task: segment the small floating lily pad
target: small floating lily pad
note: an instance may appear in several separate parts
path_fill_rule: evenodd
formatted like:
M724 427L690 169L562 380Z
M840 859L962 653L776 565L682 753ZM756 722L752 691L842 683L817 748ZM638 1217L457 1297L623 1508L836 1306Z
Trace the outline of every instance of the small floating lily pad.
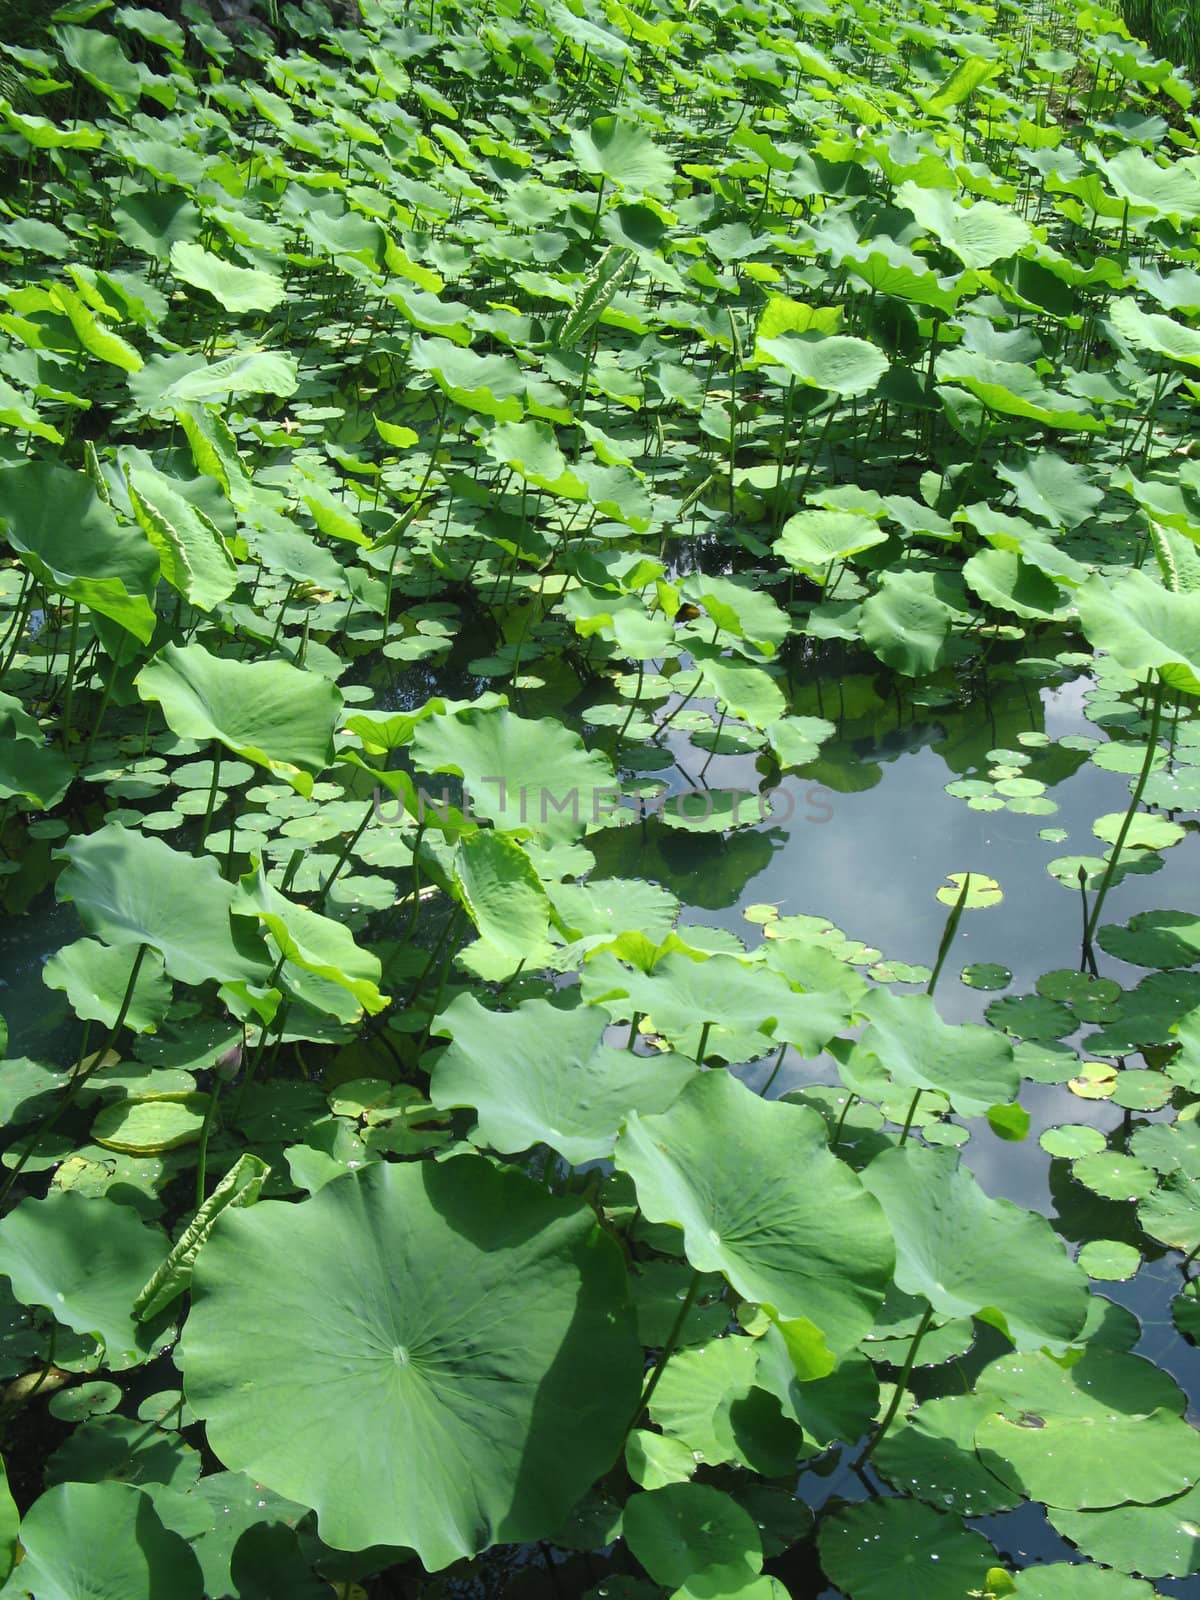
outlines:
M969 987L983 991L1003 990L1013 981L1013 973L1006 967L993 963L972 963L963 968L960 977L962 982Z
M1039 1144L1052 1156L1070 1159L1102 1151L1107 1147L1104 1135L1095 1127L1085 1124L1065 1124L1045 1130L1040 1137Z
M1080 1249L1077 1260L1092 1279L1099 1281L1123 1281L1133 1276L1138 1269L1141 1259L1139 1251L1133 1246L1118 1240L1103 1239L1089 1241Z

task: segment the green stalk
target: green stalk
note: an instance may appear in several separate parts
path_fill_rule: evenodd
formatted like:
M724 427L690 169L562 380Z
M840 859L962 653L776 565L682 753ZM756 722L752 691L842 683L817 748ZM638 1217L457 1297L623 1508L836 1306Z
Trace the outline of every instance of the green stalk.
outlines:
M68 653L65 681L61 733L63 749L69 751L74 695L74 680L77 653L80 607L77 602L72 609L72 619L69 636Z
M860 1465L870 1457L889 1429L900 1407L919 1347L934 1315L933 1305L929 1304L914 1334L889 1407L872 1438L860 1458Z
M205 1200L208 1144L222 1086L220 1077L215 1077L204 1119L199 1139L196 1190L196 1209L200 1210Z
M694 1271L686 1294L634 1413L626 1429L626 1437L634 1429L645 1412L661 1379L667 1363L676 1350L688 1315L698 1294L702 1274Z
M1156 682L1151 712L1151 722L1144 761L1127 811L1107 862L1106 868L1084 931L1084 948L1085 958L1092 950L1095 934L1104 903L1114 877L1121 852L1142 799L1152 768L1158 745L1164 694L1163 679L1159 676Z
M329 893L355 846L369 824L374 813L375 802L373 797L368 803L366 812L358 826L348 838L332 868L318 890L314 909L323 910Z
M0 1185L0 1206L4 1202L25 1165L41 1147L45 1139L54 1129L78 1096L79 1091L97 1067L101 1066L120 1034L132 1003L135 987L148 944L140 943L137 951L116 1020L105 1044L96 1056L94 1066L86 1071L81 1068L86 1056L86 1031L85 1036L85 1048L81 1053L59 1103L31 1138L14 1166Z
M213 815L216 797L218 791L221 761L220 744L214 739L212 749L213 772L200 834L197 844L197 854L203 853Z

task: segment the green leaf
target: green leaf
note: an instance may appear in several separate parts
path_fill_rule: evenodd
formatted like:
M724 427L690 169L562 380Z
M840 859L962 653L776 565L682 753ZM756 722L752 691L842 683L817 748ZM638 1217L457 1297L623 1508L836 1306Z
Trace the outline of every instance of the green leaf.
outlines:
M664 1112L696 1072L695 1064L673 1054L647 1059L603 1043L607 1019L601 1011L585 1007L567 1010L540 999L525 1001L512 1013L489 1012L471 995L460 995L436 1020L433 1031L451 1037L452 1042L436 1062L429 1097L440 1110L469 1105L478 1111L479 1138L499 1153L514 1154L545 1142L573 1166L610 1156L621 1125L630 1111Z
M1154 1600L1155 1593L1149 1584L1106 1570L1084 1564L1074 1565L1056 1563L1029 1568L1017 1575L1016 1584L1012 1592L1017 1600Z
M191 355L150 358L140 372L131 376L128 382L131 395L139 409L149 413L160 414L194 402L220 399L232 394L270 394L287 398L295 392L299 383L297 358L276 351L249 349L212 364L205 364L202 357Z
M878 1155L861 1174L864 1187L880 1201L898 1248L895 1282L904 1293L924 1296L938 1313L947 1317L978 1316L1000 1328L1019 1350L1071 1342L1080 1332L1088 1307L1087 1277L1070 1259L1044 1218L1007 1202L988 1198L953 1150L923 1149L910 1144Z
M220 531L201 509L187 500L163 474L141 469L130 472L128 482L131 504L140 527L159 556L162 577L199 609L209 612L232 595L238 581L237 567Z
M357 1021L363 1011L374 1015L388 1004L377 986L382 973L379 958L357 944L351 931L341 923L289 899L274 888L260 865L241 879L231 902L235 915L258 918L286 963L280 974L281 981L317 1010L328 1010L344 1021ZM349 1002L341 1003L338 990ZM305 981L309 974L317 983Z
M1193 1487L1182 1495L1159 1504L1143 1505L1126 1504L1100 1511L1072 1511L1051 1507L1047 1513L1053 1528L1091 1558L1126 1573L1136 1573L1151 1577L1186 1577L1200 1570L1200 1487Z
M277 660L242 661L214 655L200 644L181 646L171 643L140 671L135 681L141 699L160 704L169 727L182 737L217 741L243 759L260 763L306 796L312 792L312 780L334 762L333 734L342 706L342 696L335 686L319 675Z
M112 822L91 835L76 835L57 853L69 863L55 883L58 899L73 901L84 928L111 946L146 945L160 954L167 972L185 983L200 984L210 981L264 983L271 968L267 948L245 917L233 917L235 888L222 879L215 859L196 859L175 850L162 841Z
M1115 331L1135 347L1193 366L1200 366L1200 331L1185 326L1164 315L1142 311L1133 298L1125 297L1112 302L1108 314L1108 320Z
M864 642L884 664L908 676L922 676L935 670L944 661L954 620L961 614L946 596L947 586L933 573L912 571L885 571L880 587L862 606L859 629Z
M51 989L64 990L77 1017L101 1022L105 1027L112 1028L121 1012L136 954L129 946L111 947L87 938L60 947L42 968L43 982ZM142 960L128 1009L124 1014L124 1025L138 1033L154 1033L166 1015L172 999L172 986L164 976L162 957L152 951Z
M133 347L102 324L78 293L63 284L56 284L50 292L52 300L68 319L81 346L87 353L126 372L138 372L143 364L143 358Z
M819 1540L822 1565L829 1578L852 1600L962 1600L967 1594L984 1591L986 1573L995 1561L995 1550L981 1534L968 1530L960 1517L943 1514L925 1505L902 1499L883 1499L852 1506L822 1523Z
M997 359L960 348L946 351L937 359L936 374L941 384L959 384L975 396L992 414L1011 416L1040 423L1045 426L1070 431L1102 432L1105 424L1071 397L1046 388L1032 367L1021 363Z
M963 577L972 590L987 604L1023 618L1050 618L1061 612L1063 601L1058 585L1037 566L1026 561L1016 552L998 549L977 551L963 566Z
M737 1593L737 1586L762 1570L763 1556L761 1542L754 1518L727 1494L703 1484L678 1483L630 1496L623 1511L623 1533L630 1550L654 1581L674 1590L694 1579L720 1580L713 1594Z
M187 1401L206 1422L208 1442L222 1462L317 1510L320 1536L335 1548L356 1550L377 1542L411 1546L431 1572L498 1542L517 1543L549 1536L591 1483L615 1461L637 1398L642 1369L619 1251L581 1202L553 1198L527 1179L475 1156L443 1163L378 1164L334 1181L300 1204L267 1203L225 1212L197 1261L182 1351Z
M635 122L611 115L595 118L587 129L574 129L570 135L571 150L582 171L633 194L669 194L674 177L674 167L666 153L657 147L644 129Z
M966 101L979 88L999 71L999 63L995 60L977 55L968 54L943 82L935 92L924 99L925 108L933 113L943 114Z
M1111 654L1126 670L1143 679L1157 669L1170 688L1200 696L1200 594L1170 593L1144 572L1130 570L1111 582L1096 575L1078 591L1077 600L1081 625L1090 642Z
M868 1199L853 1171L828 1151L824 1119L806 1107L761 1100L725 1071L712 1071L692 1080L669 1110L657 1116L631 1114L616 1147L615 1164L634 1178L642 1211L650 1221L681 1226L688 1258L698 1271L721 1271L744 1298L773 1307L785 1319L805 1319L816 1327L835 1356L853 1348L871 1325L890 1270L893 1250L878 1208Z
M161 1231L144 1224L135 1211L105 1196L86 1198L71 1191L52 1190L45 1199L25 1199L0 1222L0 1272L11 1280L14 1297L23 1304L47 1307L58 1323L101 1341L109 1370L120 1371L146 1361L158 1329L135 1322L130 1309L140 1287L164 1257L167 1242Z
M134 1299L132 1312L140 1323L153 1320L189 1288L196 1258L210 1235L217 1218L227 1206L248 1206L257 1199L271 1168L257 1156L244 1151L183 1230L167 1257L156 1269Z
M534 964L549 954L547 939L551 910L547 893L527 853L514 841L492 830L479 830L460 839L453 869L456 891L482 938L509 963L508 971L523 962Z
M237 313L252 311L270 311L285 298L286 291L282 279L272 272L239 267L196 244L176 240L170 251L170 267L173 274L184 283L207 292L227 311Z
M58 44L67 63L104 96L111 100L117 111L126 112L131 102L136 105L142 86L141 70L125 54L116 38L103 30L59 25L54 30Z
M911 212L922 229L948 248L969 268L985 268L1018 252L1033 240L1030 226L1012 211L986 200L977 201L969 207L962 206L945 189L924 187L906 180L896 190L896 202Z
M39 1600L166 1600L201 1600L203 1589L200 1565L185 1538L164 1526L150 1496L131 1484L122 1482L74 1483L55 1484L36 1500L21 1523L21 1541L25 1554L18 1573L17 1590Z
M899 995L882 988L874 990L861 1010L868 1024L851 1054L845 1071L848 1084L854 1088L860 1072L870 1073L874 1063L887 1072L894 1086L905 1091L934 1090L945 1094L956 1111L967 1117L987 1115L991 1107L1015 1100L1022 1078L1014 1061L1011 1041L996 1029L972 1024L948 1025L940 1018L930 995Z
M1182 911L1158 910L1135 914L1124 927L1109 924L1102 926L1097 937L1102 949L1114 958L1143 967L1164 969L1192 967L1200 962L1200 917Z
M886 541L887 536L874 519L860 514L823 510L806 510L793 515L784 524L775 547L785 561L822 583L826 581L828 569L833 562L846 560Z
M905 1416L898 1417L873 1453L874 1464L900 1493L911 1493L940 1510L949 1509L965 1517L985 1516L1013 1509L1021 1503L1020 1493L1010 1488L994 1470L1002 1463L987 1450L976 1446L975 1429L993 1411L990 1399L970 1393L926 1400Z
M5 521L7 539L41 583L118 622L144 643L149 643L156 622L152 602L159 566L157 555L140 530L120 522L85 475L48 462L32 461L0 471L0 515Z
M0 1584L7 1579L13 1567L18 1551L20 1515L10 1489L4 1463L0 1459Z
M854 337L784 332L775 337L762 337L761 332L755 347L756 359L774 362L800 384L849 398L869 393L888 369L888 361L881 351L871 343Z
M993 1362L980 1376L976 1392L991 1399L993 1411L976 1425L976 1445L991 1455L992 1469L1025 1498L1068 1509L1101 1508L1132 1501L1148 1503L1175 1497L1200 1479L1200 1435L1181 1418L1185 1397L1169 1377L1143 1358L1090 1347L1078 1361L1066 1369L1044 1353Z
M579 737L553 718L524 719L503 708L484 709L469 707L461 712L433 715L417 725L412 744L414 763L425 773L452 772L464 779L475 813L504 831L540 835L554 842L574 839L601 822L620 796L611 765L600 753L588 751Z

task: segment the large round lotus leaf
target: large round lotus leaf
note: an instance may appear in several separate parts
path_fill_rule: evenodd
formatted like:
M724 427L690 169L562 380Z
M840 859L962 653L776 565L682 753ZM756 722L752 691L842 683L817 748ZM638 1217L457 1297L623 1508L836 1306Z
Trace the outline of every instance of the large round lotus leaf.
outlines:
M678 1351L669 1359L649 1407L651 1419L669 1437L684 1442L700 1461L710 1465L746 1461L746 1431L741 1423L758 1375L756 1341L742 1336L714 1339L701 1347Z
M334 757L333 733L342 705L342 696L334 685L317 672L305 671L281 660L244 661L217 656L198 643L181 647L168 643L138 675L136 682L141 699L159 703L169 727L181 737L217 741L242 758L263 765L303 794L311 794L313 777L332 764Z
M450 772L462 777L475 813L502 830L539 834L553 842L575 839L593 824L603 821L617 797L612 767L601 754L588 751L579 737L553 719L525 719L504 710L472 707L458 714L436 714L418 725L412 745L416 766L427 773ZM440 795L430 791L430 807L441 805Z
M1013 1592L1015 1600L1154 1600L1155 1593L1149 1584L1100 1567L1056 1563L1049 1565L1029 1568L1017 1575Z
M615 1163L634 1178L642 1211L650 1221L682 1226L687 1257L698 1271L721 1271L745 1299L772 1306L784 1319L805 1319L817 1328L835 1356L853 1348L871 1327L893 1265L893 1249L882 1214L851 1169L828 1151L825 1120L810 1108L759 1098L727 1072L718 1070L694 1078L667 1112L652 1117L632 1114L616 1146Z
M992 1401L992 1411L977 1426L975 1438L978 1449L994 1453L993 1469L1025 1497L1069 1509L1110 1507L1129 1501L1148 1503L1177 1495L1200 1479L1200 1435L1180 1418L1185 1398L1169 1376L1143 1359L1117 1352L1091 1349L1069 1369L1042 1353L996 1360L979 1376L977 1392Z
M1145 1232L1160 1242L1190 1254L1200 1246L1200 1179L1182 1171L1167 1173L1159 1187L1138 1205L1138 1219Z
M925 1401L905 1418L897 1420L876 1448L873 1458L878 1469L901 1493L911 1493L939 1509L950 1509L968 1518L1012 1509L1020 1503L1020 1494L1013 1492L989 1467L995 1460L985 1451L976 1452L975 1428L992 1409L990 1400L971 1393Z
M920 676L934 671L944 661L951 628L956 615L965 616L952 602L958 598L946 580L935 573L902 569L886 572L878 590L863 603L860 625L862 640L884 664L907 676Z
M150 1498L129 1483L106 1482L93 1484L69 1483L53 1486L36 1501L22 1520L20 1538L26 1554L18 1572L17 1593L33 1595L33 1600L201 1600L203 1589L200 1566L186 1540L164 1527Z
M1143 679L1157 668L1167 686L1191 694L1200 694L1200 593L1170 592L1143 571L1129 571L1113 582L1095 575L1079 589L1077 599L1080 622L1089 640L1113 656L1126 670Z
M570 135L571 149L581 170L631 192L667 193L675 173L670 158L638 123L606 114L595 119L587 129L575 129Z
M140 529L119 521L111 506L105 503L86 474L46 461L29 460L0 472L0 515L9 545L24 557L24 563L43 584L112 619L148 645L156 620L151 602L160 565L157 554Z
M272 967L266 946L248 918L231 916L235 889L224 881L215 860L192 858L160 841L112 821L94 834L73 836L59 853L69 862L55 884L58 899L74 901L82 925L110 946L134 946L144 943L160 954L167 971L185 983L200 984L210 980L265 984Z
M720 1490L691 1482L671 1484L655 1490L631 1495L624 1508L623 1533L631 1551L653 1580L674 1589L692 1578L721 1568L721 1578L746 1580L762 1569L763 1557L759 1532L749 1512Z
M110 947L88 938L61 947L42 967L42 980L50 989L65 990L72 1008L78 1018L96 1020L111 1028L119 1016L137 952L131 947ZM164 977L162 957L156 952L148 952L142 961L124 1022L134 1032L154 1032L171 1005L172 984Z
M1106 953L1135 965L1159 968L1192 967L1200 960L1200 917L1183 911L1157 910L1134 915L1126 926L1106 925L1099 930L1098 941Z
M789 376L804 385L848 397L862 395L873 389L888 368L887 359L875 345L861 339L841 335L827 336L786 332L775 338L760 338L756 345L756 356L778 364Z
M929 995L899 995L883 988L875 990L861 1010L869 1022L854 1052L849 1070L851 1088L856 1061L878 1062L898 1088L910 1093L927 1089L945 1093L955 1110L965 1116L983 1116L992 1106L1014 1100L1019 1090L1022 1076L1014 1063L1012 1042L996 1029L972 1024L950 1025L941 1020Z
M796 513L785 522L775 547L784 560L794 567L809 571L823 583L830 565L886 542L887 536L875 519L862 514L832 510L812 509Z
M240 267L196 244L176 240L171 249L170 262L172 274L184 283L206 291L229 313L255 310L270 311L286 296L283 280L269 271Z
M988 1197L950 1149L924 1149L910 1144L878 1155L862 1173L863 1185L880 1200L897 1244L896 1285L907 1294L922 1295L947 1318L976 1315L1000 1328L1019 1349L1038 1348L1049 1342L1068 1343L1078 1335L1088 1311L1087 1276L1070 1259L1046 1220L1009 1202Z
M187 1400L206 1423L210 1445L224 1463L317 1510L321 1537L337 1549L360 1549L376 1543L412 1546L431 1571L497 1542L519 1542L546 1536L616 1456L636 1400L642 1365L619 1252L583 1204L553 1198L523 1177L473 1156L438 1164L378 1164L325 1185L312 1199L226 1211L197 1261L182 1350Z
M53 1190L43 1199L26 1199L0 1222L0 1271L11 1280L14 1296L24 1304L47 1307L58 1323L101 1341L105 1347L105 1365L115 1371L144 1361L162 1322L137 1323L132 1315L133 1300L167 1254L167 1240L160 1230L144 1225L135 1211L105 1196L86 1197L70 1191Z
M1150 1578L1188 1576L1200 1571L1200 1487L1194 1487L1172 1500L1146 1505L1125 1504L1109 1509L1088 1511L1047 1508L1052 1527L1090 1558L1126 1573L1135 1573Z
M982 199L966 208L954 199L952 193L942 188L924 187L909 179L898 186L895 200L913 214L922 230L947 247L969 268L987 267L1023 248L1032 238L1030 226L1009 208Z
M511 1013L490 1012L471 995L461 995L437 1020L435 1031L451 1035L452 1042L436 1063L429 1097L439 1110L468 1105L477 1110L480 1135L494 1150L511 1154L543 1142L574 1164L610 1156L618 1130L630 1111L659 1112L666 1109L697 1070L694 1063L678 1056L644 1057L603 1043L607 1016L595 1007L565 1010L541 999L526 1001Z
M941 1513L928 1506L906 1499L882 1499L854 1505L823 1523L818 1540L824 1573L852 1600L962 1600L967 1594L984 1591L987 1573L997 1560L992 1545L981 1535L967 1529L960 1517Z

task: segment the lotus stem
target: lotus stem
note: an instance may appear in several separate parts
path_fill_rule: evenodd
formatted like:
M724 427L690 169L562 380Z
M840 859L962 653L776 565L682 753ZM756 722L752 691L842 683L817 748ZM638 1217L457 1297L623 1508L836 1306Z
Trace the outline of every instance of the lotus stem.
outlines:
M315 904L317 909L323 909L330 891L343 868L349 856L370 822L375 810L375 799L373 795L367 806L365 814L353 833L349 835L333 866L318 890Z
M219 783L221 761L220 744L214 740L212 750L212 775L205 812L197 845L197 854L201 853L204 849L213 815Z
M695 1058L698 1065L703 1065L710 1032L713 1025L712 1020L707 1020L703 1025Z
M207 1155L211 1130L221 1092L222 1082L219 1076L215 1076L199 1138L196 1186L196 1210L203 1206L206 1196Z
M906 1142L914 1120L923 1091L919 1088L915 1093L908 1109L899 1140L901 1146Z
M869 1442L860 1458L860 1465L869 1458L888 1431L900 1407L919 1347L931 1323L934 1313L933 1304L928 1304L912 1339L889 1406L875 1433Z
M4 1202L24 1167L37 1152L77 1097L79 1090L97 1068L102 1065L117 1039L128 1015L140 969L149 945L140 943L134 959L122 1001L108 1039L95 1058L95 1064L89 1069L83 1070L89 1031L85 1028L82 1049L59 1103L27 1142L18 1160L0 1185L0 1206Z
M847 1115L850 1108L859 1097L855 1092L846 1090L846 1098L841 1111L830 1143L832 1148L836 1147L840 1140Z
M1112 849L1084 931L1084 952L1091 950L1105 900L1113 881L1122 849L1142 800L1157 750L1164 695L1163 678L1157 677L1151 709L1151 722L1143 764L1122 824Z
M70 629L61 726L61 736L64 751L69 751L74 699L74 679L76 664L80 611L80 607L77 602L72 609L72 620Z
M688 1315L695 1301L700 1287L701 1273L694 1269L687 1291L633 1415L626 1429L626 1437L634 1429L647 1409L669 1360L677 1348Z

